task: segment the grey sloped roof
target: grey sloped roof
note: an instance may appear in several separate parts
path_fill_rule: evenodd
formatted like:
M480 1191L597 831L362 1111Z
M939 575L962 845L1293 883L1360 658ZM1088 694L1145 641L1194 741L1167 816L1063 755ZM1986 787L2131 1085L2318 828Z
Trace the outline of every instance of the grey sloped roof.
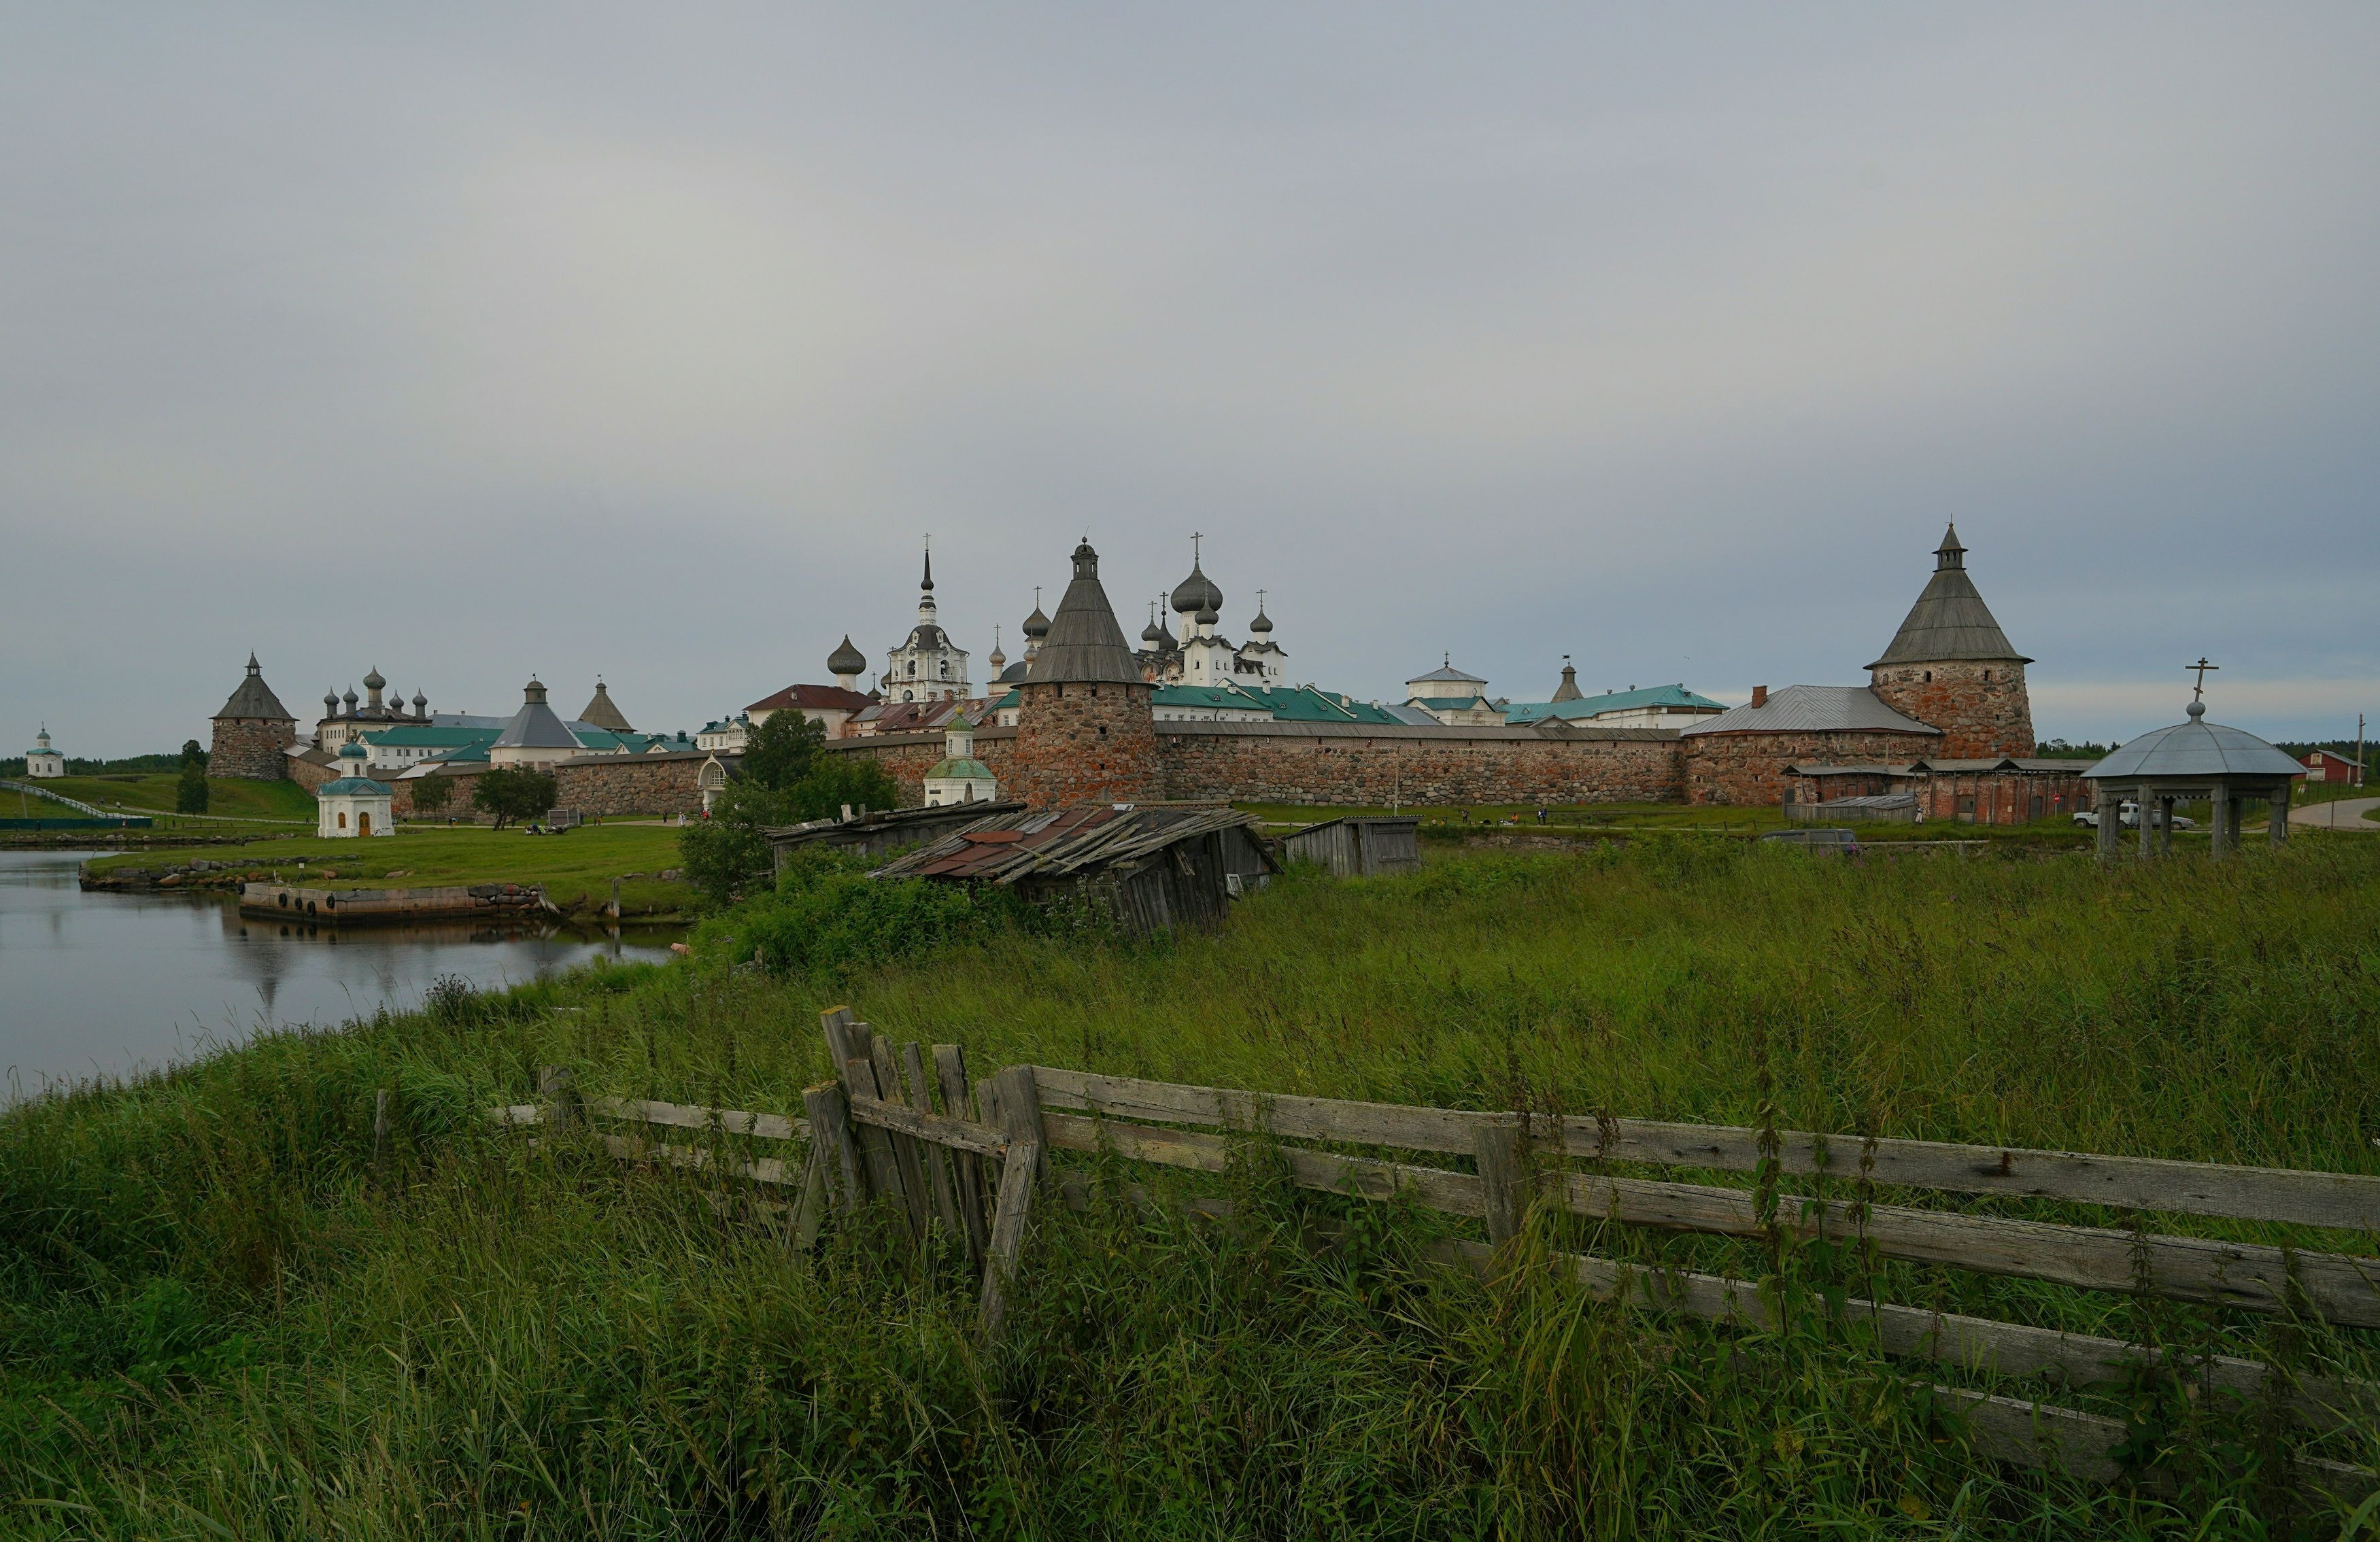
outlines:
M599 678L595 693L581 715L581 721L594 727L619 734L633 732L631 725L608 695L606 685Z
M251 652L243 679L215 717L219 719L269 719L295 721L262 679L259 663Z
M2081 773L2089 779L2178 779L2221 776L2284 777L2303 774L2305 768L2269 743L2243 730L2204 722L2203 703L2192 702L2189 721L2140 735Z
M547 703L545 688L533 679L525 690L525 702L490 747L580 749L579 741Z
M1894 732L1938 735L1940 731L1900 714L1864 686L1827 686L1796 685L1770 695L1763 706L1741 706L1680 730L1681 738L1716 733L1853 732Z
M1482 677L1471 674L1446 664L1438 669L1408 678L1408 684L1435 681L1447 681L1484 685L1488 682Z
M1912 662L1940 661L1995 660L2031 662L2012 648L1963 566L1964 548L1959 543L1953 525L1937 552L1938 566L1882 656L1866 667L1872 669Z
M1074 575L1026 678L1031 683L1071 682L1141 682L1141 673L1098 577L1098 555L1086 540L1073 552Z

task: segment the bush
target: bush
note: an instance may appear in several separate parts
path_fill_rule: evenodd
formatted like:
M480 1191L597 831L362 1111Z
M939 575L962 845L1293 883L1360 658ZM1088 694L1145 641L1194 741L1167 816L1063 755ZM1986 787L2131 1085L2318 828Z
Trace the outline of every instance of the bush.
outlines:
M688 827L681 837L682 866L689 884L713 905L724 905L764 887L771 878L771 855L766 835L767 829L837 815L844 806L886 808L898 807L899 788L876 761L849 756L820 759L796 783L773 789L748 774L739 776L719 795L707 820ZM782 712L762 727L774 727Z
M777 886L698 929L694 945L698 956L755 962L774 974L796 975L829 973L920 949L980 941L1031 922L1033 912L1013 891L916 880L873 880L856 858L812 848L795 853Z

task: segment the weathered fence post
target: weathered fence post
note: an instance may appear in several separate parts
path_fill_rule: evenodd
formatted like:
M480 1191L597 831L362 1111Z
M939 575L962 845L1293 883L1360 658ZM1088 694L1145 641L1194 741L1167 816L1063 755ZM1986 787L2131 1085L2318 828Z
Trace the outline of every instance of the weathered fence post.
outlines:
M967 1234L958 1210L955 1181L949 1149L934 1142L916 1143L929 1172L935 1215L953 1239L964 1243ZM919 1046L912 1041L902 1048L903 1069L910 1105L929 1116L936 1112L930 1086L925 1072Z
M917 1141L908 1135L878 1130L877 1135L887 1136L898 1169L902 1194L915 1235L921 1239L928 1235L930 1218L930 1201ZM904 1101L898 1060L889 1041L871 1040L869 1054L876 1088L872 1095L880 1101L896 1103Z
M1491 1244L1500 1248L1521 1233L1529 1190L1528 1155L1524 1131L1517 1121L1479 1125L1474 1132L1474 1152L1482 1186L1487 1227Z
M957 1196L970 1260L980 1263L989 1242L982 1159L973 1152L960 1151L954 1154ZM969 1087L962 1049L954 1045L936 1045L933 1050L937 1075L946 1113L959 1119L976 1118L969 1107Z
M859 1155L853 1136L846 1096L841 1085L831 1082L804 1090L804 1098L813 1151L819 1154L821 1175L836 1206L847 1212L857 1210L868 1197Z
M878 1091L871 1053L872 1037L865 1024L856 1023L847 1006L822 1013L822 1021L836 1075L847 1098L878 1098ZM887 1132L874 1125L859 1124L855 1133L866 1174L865 1194L870 1198L892 1196L907 1205L901 1172Z
M997 1339L1004 1321L1007 1289L1021 1250L1041 1154L1041 1129L1038 1095L1031 1065L1005 1067L993 1081L1001 1124L1009 1141L986 1265L981 1305L982 1325L987 1339Z
M575 1091L573 1075L567 1067L556 1065L540 1067L538 1082L539 1099L544 1106L543 1122L550 1131L566 1130L578 1123L580 1112L578 1099Z

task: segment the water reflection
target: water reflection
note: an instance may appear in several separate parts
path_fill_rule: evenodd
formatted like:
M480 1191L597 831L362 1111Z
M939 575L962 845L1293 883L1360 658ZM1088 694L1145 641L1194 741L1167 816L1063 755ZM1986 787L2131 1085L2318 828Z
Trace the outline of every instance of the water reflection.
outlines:
M0 1063L25 1092L55 1080L114 1075L155 1066L246 1038L262 1026L339 1024L386 1006L410 1008L438 977L455 974L484 989L522 982L601 956L661 961L678 929L644 928L612 933L545 926L494 928L429 925L335 929L242 917L226 899L210 895L83 893L76 881L82 853L0 851Z

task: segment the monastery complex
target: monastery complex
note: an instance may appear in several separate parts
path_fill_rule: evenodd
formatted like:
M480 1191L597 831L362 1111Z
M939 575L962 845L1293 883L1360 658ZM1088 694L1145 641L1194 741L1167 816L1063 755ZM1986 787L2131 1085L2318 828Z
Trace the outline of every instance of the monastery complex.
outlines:
M823 726L831 753L876 759L902 788L905 805L1014 798L1034 805L1230 799L1290 804L1406 807L1659 801L1735 806L1882 800L1933 819L2008 823L2090 807L2077 760L2035 759L2025 668L1974 585L1954 528L1935 551L1935 571L1861 685L1762 687L1732 709L1677 684L1585 695L1567 660L1548 700L1512 703L1447 658L1409 680L1402 702L1366 701L1289 680L1288 655L1259 597L1243 640L1222 634L1225 598L1196 551L1189 577L1148 606L1136 645L1124 632L1087 540L1076 547L1054 615L1037 603L1019 627L1023 651L1012 662L995 640L979 686L973 657L941 626L929 553L922 569L915 624L875 673L847 635L825 662L835 684L792 684L686 736L638 732L601 682L577 717L564 719L533 679L509 719L432 712L423 693L390 696L377 669L364 675L365 693L325 694L322 714L305 735L264 682L256 659L213 722L216 774L292 778L320 787L362 759L404 816L422 778L462 780L507 765L553 773L561 807L583 815L700 812L735 774L749 731L777 711L799 711Z

